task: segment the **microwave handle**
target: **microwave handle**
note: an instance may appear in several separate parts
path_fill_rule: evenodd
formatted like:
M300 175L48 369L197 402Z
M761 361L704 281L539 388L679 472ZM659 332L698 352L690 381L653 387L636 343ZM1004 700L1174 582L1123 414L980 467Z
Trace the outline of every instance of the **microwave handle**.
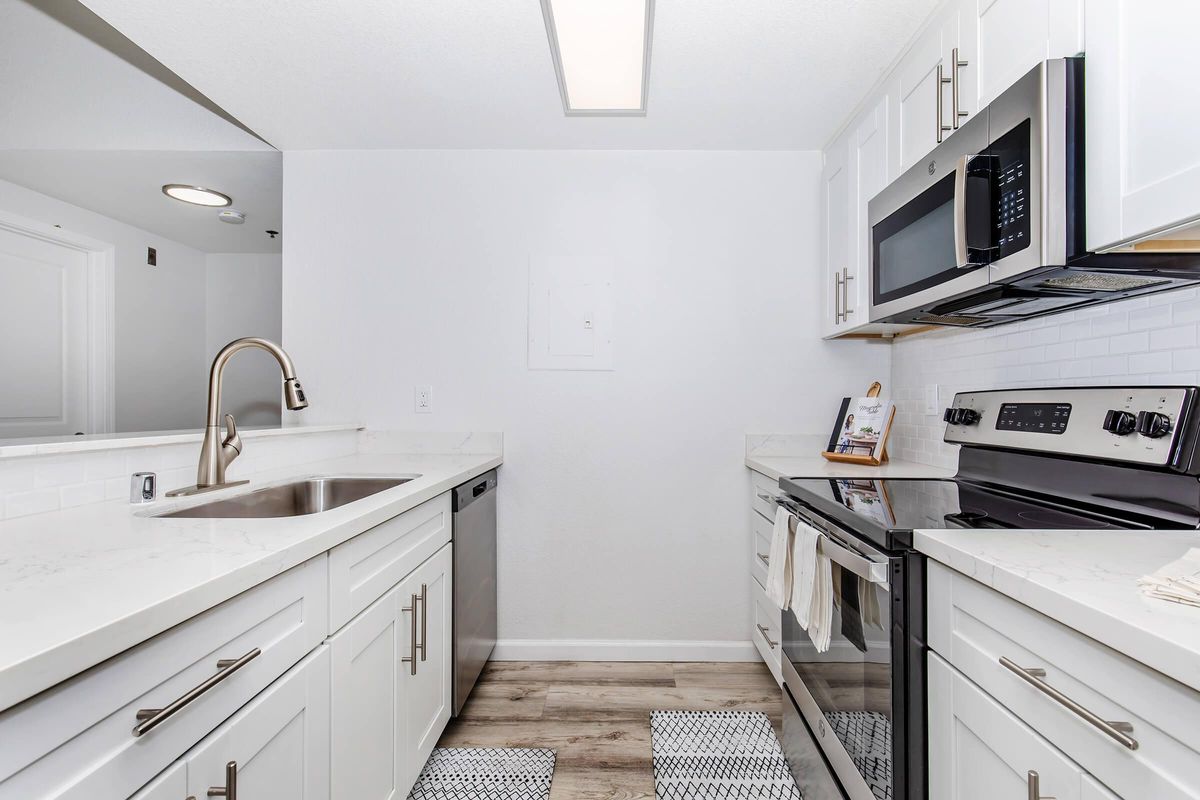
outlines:
M958 159L955 169L954 192L954 239L956 267L962 269L978 266L970 261L969 249L967 239L967 204L966 200L967 182L967 172L970 159L970 155L963 155Z

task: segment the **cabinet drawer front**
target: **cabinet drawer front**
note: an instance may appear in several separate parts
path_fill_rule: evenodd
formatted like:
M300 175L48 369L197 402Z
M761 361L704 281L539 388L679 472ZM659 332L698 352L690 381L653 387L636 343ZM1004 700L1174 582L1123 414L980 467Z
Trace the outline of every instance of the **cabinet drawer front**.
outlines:
M768 477L752 471L753 478L752 483L751 504L754 511L773 521L776 514L775 498L781 494L778 483Z
M451 494L446 493L377 526L334 548L329 555L330 583L330 632L336 631L389 590L451 539Z
M1075 631L937 563L929 565L929 642L934 650L1118 795L1171 800L1200 797L1200 755L1195 721L1200 718L1200 694ZM1129 749L1083 718L1083 709L1106 721L1130 722L1137 750ZM1045 670L1037 679L1082 708L1075 710L1015 672L1017 668Z
M752 523L752 539L753 551L751 555L752 561L752 574L759 583L765 587L767 578L769 558L773 528L773 524L755 513Z
M754 639L760 650L765 651L764 655L777 665L781 664L781 621L779 609L775 608L761 587L752 582L752 592L754 603Z
M328 608L326 561L322 555L217 606L92 669L0 714L0 798L92 798L132 794L320 643L326 633ZM166 709L208 682L210 686L142 736L133 735L139 709ZM234 671L219 668L217 661L244 657L256 649L261 652ZM228 677L212 683L219 673Z

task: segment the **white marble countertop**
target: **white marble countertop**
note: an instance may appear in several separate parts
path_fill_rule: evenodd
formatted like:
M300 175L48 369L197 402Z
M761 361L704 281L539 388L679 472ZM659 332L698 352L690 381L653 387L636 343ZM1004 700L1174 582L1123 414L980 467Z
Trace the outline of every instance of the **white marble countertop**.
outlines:
M807 456L780 456L748 455L745 460L746 467L776 480L782 477L833 478L953 478L954 470L901 460L890 460L877 467L865 466L840 462L831 462L815 453Z
M164 500L142 507L116 501L0 522L0 711L218 604L502 463L501 455L359 455L292 466L251 475L251 484L196 497ZM315 474L415 475L422 477L361 500L320 514L280 519L161 519L149 516L254 490L274 482Z
M55 455L96 451L146 447L193 442L199 444L203 439L204 429L193 429L183 430L93 434L82 436L35 437L8 439L0 439L0 458L40 455ZM255 427L238 428L241 438L245 440L352 430L360 430L361 426L354 424L332 424L328 425L301 425L259 428Z
M1200 692L1200 610L1142 595L1136 579L1182 557L1189 548L1200 547L1200 531L1103 531L923 530L915 532L915 546L928 556Z

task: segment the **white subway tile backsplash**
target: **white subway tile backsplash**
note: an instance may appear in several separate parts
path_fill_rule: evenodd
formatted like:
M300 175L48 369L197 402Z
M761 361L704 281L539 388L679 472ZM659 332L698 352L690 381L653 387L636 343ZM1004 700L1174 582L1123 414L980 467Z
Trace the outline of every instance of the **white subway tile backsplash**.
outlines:
M1200 380L1200 290L1192 288L1088 308L993 329L968 331L948 329L898 340L893 344L892 391L900 414L923 411L926 386L939 385L944 402L956 392L1007 387L1070 385L1164 384L1196 385ZM896 457L939 466L953 466L957 448L943 443L944 424L939 416L912 413L912 429L888 446Z

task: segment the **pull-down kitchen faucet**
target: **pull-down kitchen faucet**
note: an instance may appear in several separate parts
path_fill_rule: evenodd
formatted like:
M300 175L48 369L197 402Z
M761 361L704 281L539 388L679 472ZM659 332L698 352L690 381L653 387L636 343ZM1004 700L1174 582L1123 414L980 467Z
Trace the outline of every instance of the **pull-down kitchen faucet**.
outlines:
M285 403L289 410L299 410L309 406L304 393L295 375L295 368L289 356L278 344L262 338L248 337L229 342L215 357L210 372L208 398L207 421L198 468L196 485L168 492L166 496L186 496L247 483L247 480L225 482L226 468L240 455L243 445L237 431L235 419L231 414L224 414L228 434L219 441L221 386L223 368L234 354L246 348L260 348L271 354L277 361L283 374Z

